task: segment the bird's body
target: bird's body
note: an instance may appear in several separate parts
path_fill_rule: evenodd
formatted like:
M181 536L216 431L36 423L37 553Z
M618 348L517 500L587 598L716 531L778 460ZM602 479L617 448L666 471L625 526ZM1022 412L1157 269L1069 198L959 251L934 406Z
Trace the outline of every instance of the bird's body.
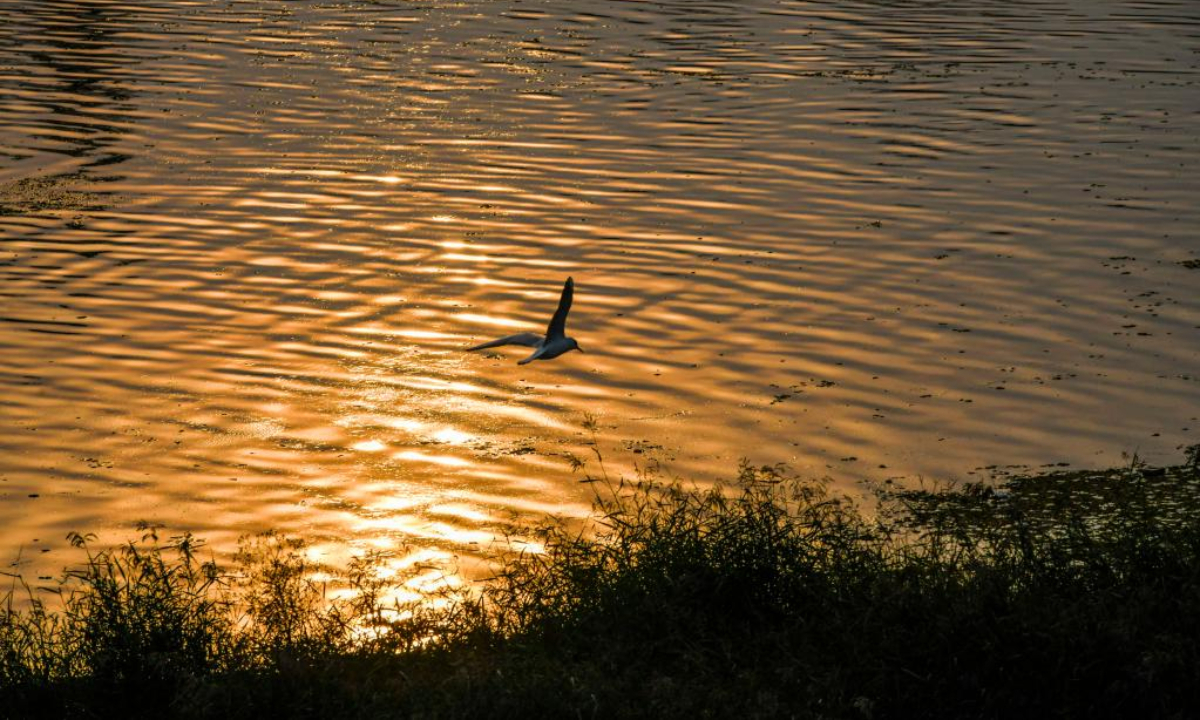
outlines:
M573 300L573 279L569 277L564 285L557 309L550 321L545 336L530 332L514 334L466 349L472 351L507 345L522 345L535 348L533 354L517 363L523 365L536 360L547 360L555 358L571 350L583 351L575 339L566 336L565 331L566 318Z

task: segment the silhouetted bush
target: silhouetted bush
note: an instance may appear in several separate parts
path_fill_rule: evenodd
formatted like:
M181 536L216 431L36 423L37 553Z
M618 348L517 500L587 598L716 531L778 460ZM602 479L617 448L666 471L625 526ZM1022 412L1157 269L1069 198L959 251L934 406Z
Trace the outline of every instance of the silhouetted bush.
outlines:
M0 620L0 712L9 717L383 718L530 717L1069 718L1183 718L1200 716L1200 476L1194 447L1183 465L1040 475L930 490L879 489L878 504L865 508L776 468L743 467L735 485L702 489L652 482L598 482L595 515L587 525L550 519L535 532L544 552L508 553L484 589L436 603L392 603L372 557L356 561L340 581L355 591L337 601L327 597L299 543L275 537L254 539L238 554L236 574L197 560L198 542L186 536L164 543L151 531L139 542L95 554L69 578L61 610L9 598Z

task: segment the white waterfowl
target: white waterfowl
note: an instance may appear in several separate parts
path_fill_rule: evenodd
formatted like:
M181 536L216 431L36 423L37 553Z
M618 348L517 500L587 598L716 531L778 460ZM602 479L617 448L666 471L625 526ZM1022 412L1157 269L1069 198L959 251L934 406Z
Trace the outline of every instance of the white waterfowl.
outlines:
M528 357L518 362L521 366L536 360L547 360L555 358L571 350L583 351L575 339L566 336L565 329L567 315L571 307L573 299L573 279L569 277L565 282L557 308L549 323L545 336L533 332L519 333L468 348L467 352L508 345L521 345L535 348L534 352Z

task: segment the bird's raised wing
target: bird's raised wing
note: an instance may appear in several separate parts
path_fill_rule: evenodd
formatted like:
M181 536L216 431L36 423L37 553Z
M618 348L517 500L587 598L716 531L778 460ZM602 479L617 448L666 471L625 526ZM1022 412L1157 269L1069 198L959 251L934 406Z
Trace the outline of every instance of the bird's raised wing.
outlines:
M573 301L573 278L568 277L564 285L557 309L549 323L546 335L546 341L549 342L557 338L565 337L565 326L567 317Z
M507 345L522 345L532 347L537 347L541 345L543 341L543 336L530 332L525 332L503 337L492 341L468 348L467 351L474 351L489 348Z

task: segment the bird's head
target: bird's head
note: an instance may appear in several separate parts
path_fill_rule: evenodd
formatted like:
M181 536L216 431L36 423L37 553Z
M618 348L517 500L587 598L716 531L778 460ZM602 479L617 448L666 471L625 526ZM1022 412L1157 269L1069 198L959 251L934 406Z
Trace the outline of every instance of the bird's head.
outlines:
M580 352L585 352L582 348L574 338L568 338L569 344L569 349L577 350Z

